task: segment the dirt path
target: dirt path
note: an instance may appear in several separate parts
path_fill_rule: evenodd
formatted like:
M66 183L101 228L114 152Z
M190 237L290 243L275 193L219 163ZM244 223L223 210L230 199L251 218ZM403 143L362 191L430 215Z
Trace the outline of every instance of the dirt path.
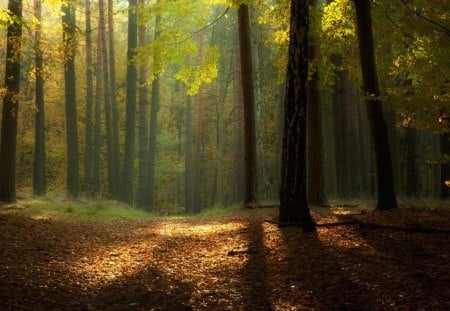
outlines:
M0 310L256 310L405 309L450 309L450 234L411 233L389 229L374 229L353 225L319 228L317 235L305 235L297 228L279 228L267 219L275 219L276 209L241 211L225 217L168 218L142 221L133 220L92 221L45 219L34 219L19 213L0 213ZM337 210L315 209L314 218L321 223L354 219L395 226L425 226L449 230L450 213L446 210L430 210L410 209L384 213L364 213L356 215L345 215L353 212L345 209Z

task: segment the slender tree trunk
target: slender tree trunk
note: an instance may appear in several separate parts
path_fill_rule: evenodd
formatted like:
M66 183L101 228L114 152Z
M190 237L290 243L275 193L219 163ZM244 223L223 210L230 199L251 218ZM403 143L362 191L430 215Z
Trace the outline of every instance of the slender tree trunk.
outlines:
M86 0L85 5L86 40L86 99L85 122L85 149L84 172L84 189L87 195L92 195L93 162L93 154L92 156L93 148L93 99L94 95L93 88L93 71L92 48L92 37L91 14L91 0Z
M136 10L137 0L129 0L128 21L128 43L127 58L128 62L127 67L127 73L126 108L125 141L123 177L123 196L122 198L124 202L131 204L133 203L134 178L134 166L135 144L136 111L137 76L137 69L134 62L135 50L137 46L137 15Z
M118 177L118 171L114 169L113 140L111 97L110 85L109 81L108 54L106 39L105 20L105 11L104 0L99 0L98 3L99 7L98 36L100 43L97 53L101 53L101 70L103 76L102 80L103 84L103 93L102 91L103 98L105 121L106 144L107 150L108 187L111 196L117 193L116 182Z
M377 185L377 209L385 210L397 207L391 156L386 123L384 119L380 94L375 60L372 27L370 0L354 0L356 12L357 26L362 74L366 100L367 112L375 154L375 162Z
M322 126L321 107L321 102L319 90L319 79L317 70L314 71L308 84L307 116L308 132L307 136L308 138L308 199L310 204L322 206L327 205L327 200L325 190L325 183L323 167L324 163ZM309 44L309 61L312 62L317 56L317 49L314 41L310 37ZM310 6L315 6L317 1L310 1Z
M101 129L102 125L101 114L101 100L103 79L102 52L101 54L102 44L101 36L97 36L97 46L96 69L96 88L95 97L94 120L94 126L93 161L92 186L92 196L98 196L100 192L100 164L101 136Z
M67 153L67 189L66 189L68 198L72 199L77 197L79 192L79 174L78 151L78 132L77 117L76 102L75 69L75 48L76 40L75 9L74 4L70 2L62 5L62 25L63 33L64 55L64 70L65 92L66 116Z
M406 195L410 197L419 198L420 194L420 186L419 169L417 147L417 130L412 127L406 127L405 130L406 157Z
M43 63L43 57L41 48L42 18L42 5L41 0L35 0L34 5L35 5L34 14L37 20L37 24L35 32L35 68L36 66L35 73L35 93L36 97L35 100L36 104L35 125L35 144L34 159L33 182L33 194L36 196L45 196L46 192L46 159L45 136L45 118L44 95Z
M440 188L441 189L440 196L441 199L450 199L450 164L449 160L450 154L450 132L440 133L440 150L443 162L441 165L441 169Z
M147 84L148 74L148 64L145 63L140 66L139 71L139 144L138 181L138 187L136 197L136 202L139 207L145 207L147 204L147 193L148 173L149 167L148 163L149 159L149 143L148 120L147 116L148 96L148 88ZM141 47L146 45L147 41L147 30L145 25L138 25L138 43ZM140 0L140 4L142 7L145 1Z
M192 143L192 97L188 95L186 103L186 130L185 153L185 209L186 213L191 214L195 213L194 198L194 183L193 166Z
M17 17L8 25L7 32L6 63L5 68L5 93L3 99L3 105L1 129L0 154L0 201L9 202L14 202L16 199L16 154L18 110L19 106L20 74L20 58L21 48L22 26L21 22L22 14L22 0L8 0L8 9L12 17Z
M285 103L285 122L283 143L282 166L282 180L280 194L280 203L279 218L280 222L285 222L300 223L305 232L311 232L315 231L315 224L310 214L307 202L306 185L306 122L308 67L308 45L309 11L307 0L291 0L290 35L290 39L288 57L286 98Z
M110 98L111 103L112 123L112 163L113 171L117 172L116 175L116 179L112 181L115 192L112 194L113 198L119 198L120 196L122 180L120 172L120 152L119 129L119 117L117 101L117 94L115 66L116 59L115 56L114 26L113 15L114 13L113 0L108 0L108 33L109 67Z
M148 156L149 156L148 161L149 168L148 175L148 184L147 209L152 210L155 206L156 189L155 178L156 155L157 141L158 119L158 115L160 100L160 77L158 73L152 82L152 94L151 105L149 141ZM155 21L155 31L154 40L157 40L159 37L161 32L160 28L161 20L161 16L157 14ZM159 55L156 51L153 57L153 61L155 65L159 60Z
M244 4L240 4L238 11L239 47L241 62L242 88L243 92L244 114L245 147L246 181L246 189L244 201L244 205L252 205L257 204L257 169L256 146L255 115L255 108L254 93L253 78L252 57L250 33L250 27L248 5Z
M235 91L235 102L236 120L234 124L234 157L233 192L234 192L233 199L233 203L242 202L245 196L245 175L243 174L245 171L244 139L243 112L242 81L242 76L240 70L241 67L240 62L240 54L237 52L235 71L234 87Z

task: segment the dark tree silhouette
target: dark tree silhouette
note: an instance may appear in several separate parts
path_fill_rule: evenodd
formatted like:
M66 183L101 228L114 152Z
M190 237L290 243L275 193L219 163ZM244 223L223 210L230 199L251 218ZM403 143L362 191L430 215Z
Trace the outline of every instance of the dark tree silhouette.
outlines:
M285 108L284 136L283 141L282 163L279 219L281 223L299 223L305 232L315 232L315 224L311 217L307 202L306 187L306 118L308 74L308 43L309 13L307 0L291 0L290 29L290 39L288 57Z

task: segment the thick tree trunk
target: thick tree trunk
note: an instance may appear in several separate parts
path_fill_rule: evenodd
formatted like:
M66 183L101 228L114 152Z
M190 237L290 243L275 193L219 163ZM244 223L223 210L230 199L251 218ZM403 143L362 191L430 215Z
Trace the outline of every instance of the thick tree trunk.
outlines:
M8 9L11 15L16 18L8 25L7 32L6 62L5 69L5 94L3 100L3 105L1 129L0 156L0 201L9 202L14 202L16 199L16 154L17 126L19 102L20 76L20 58L21 48L22 26L20 21L22 17L22 0L8 0Z
M192 97L188 95L186 102L186 130L185 153L185 209L186 213L191 214L195 213L194 198L194 183L193 166L192 143L193 138L192 135Z
M354 0L356 12L357 28L359 43L360 56L368 119L370 126L375 155L375 162L377 186L377 209L385 210L397 207L391 156L387 128L384 118L380 96L374 50L371 13L370 0Z
M35 101L36 105L35 124L35 140L34 159L33 182L33 194L36 196L45 196L46 192L46 158L45 135L45 118L44 95L43 63L43 57L41 48L42 18L42 5L41 0L35 0L34 5L35 5L34 12L35 17L37 20L37 24L35 32L35 80Z
M234 124L234 152L233 159L234 157L233 191L233 202L235 203L243 201L245 196L245 177L243 173L245 172L244 137L243 114L242 80L242 76L240 70L241 67L240 62L240 54L237 53L235 69L234 90L235 88L235 107L236 121Z
M139 143L138 148L139 152L138 169L138 185L136 197L136 202L139 207L145 207L147 204L147 194L148 174L149 164L148 166L149 156L149 143L148 120L147 114L148 98L148 85L147 81L148 77L148 64L146 63L140 66L139 71L139 122L138 129ZM147 32L146 25L138 25L138 43L141 47L147 45ZM140 0L140 5L143 6L143 0Z
M310 204L322 206L328 205L325 191L325 183L323 167L324 163L322 126L321 107L321 102L318 84L319 84L319 78L317 70L314 71L308 84L307 117L307 123L308 127L307 131L308 145L308 199ZM309 44L309 61L313 61L317 56L317 49L312 39L310 37ZM310 3L311 7L316 5L316 1L311 1Z
M411 127L407 127L405 130L406 157L406 195L410 197L419 198L421 185L420 186L419 169L418 157L417 148L417 130Z
M315 224L310 214L307 202L306 185L306 122L308 67L308 45L309 11L307 0L291 0L291 6L290 29L290 38L288 58L286 98L285 103L285 122L283 143L282 166L282 178L280 194L280 203L279 218L280 222L285 222L300 223L304 231L309 232L315 231Z
M120 172L120 152L119 129L119 117L117 101L117 93L115 67L116 58L115 57L114 25L113 16L113 0L108 0L108 39L109 61L109 72L110 94L111 105L112 121L112 139L113 143L112 150L112 165L113 169L116 173L116 180L113 180L113 187L116 191L112 194L113 198L119 198L120 196L122 180Z
M69 3L62 5L62 25L63 33L64 55L64 71L65 93L66 115L67 154L67 188L66 190L68 198L73 199L77 197L79 192L79 174L78 151L78 132L76 103L75 68L75 47L76 41L75 9L72 3Z
M158 114L160 102L160 77L158 73L152 82L152 92L151 107L149 133L149 149L148 156L149 154L148 163L149 169L148 173L147 206L148 209L151 210L155 207L156 187L155 179L156 159L157 140L158 120ZM161 23L161 16L157 14L155 21L155 31L154 40L157 40L159 38L161 31L160 27ZM159 56L157 52L153 56L153 63L156 64L159 60Z
M84 190L88 196L92 195L93 162L93 154L92 156L93 148L93 99L94 95L93 88L93 71L92 48L92 36L91 13L91 0L86 0L85 5L86 42L86 97L85 120L85 148L84 171Z
M136 10L137 0L129 0L128 21L128 32L127 69L126 86L127 84L126 95L126 113L125 136L124 167L123 165L123 184L122 188L123 192L122 199L125 203L133 204L134 176L135 135L136 119L136 104L137 82L137 69L134 62L135 50L137 46L137 14Z
M244 109L244 125L245 139L246 189L244 201L245 205L257 204L257 172L256 143L255 120L255 106L254 95L252 58L250 32L250 27L248 5L244 4L240 4L238 11L239 47L241 63L242 86Z

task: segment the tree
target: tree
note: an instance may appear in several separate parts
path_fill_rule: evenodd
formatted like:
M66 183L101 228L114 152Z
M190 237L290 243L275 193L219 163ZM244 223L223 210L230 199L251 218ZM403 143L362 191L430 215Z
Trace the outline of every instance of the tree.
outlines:
M35 142L34 159L33 182L33 194L37 196L44 196L46 192L46 172L45 127L44 87L43 70L43 55L41 47L42 19L42 5L41 0L35 0L34 14L37 20L37 23L35 33L35 99L36 106L35 121Z
M308 39L309 19L308 0L291 1L290 30L290 37L288 57L286 89L285 110L282 162L279 219L281 223L291 222L300 224L305 232L315 232L315 223L311 217L307 202L306 185L306 122L308 67Z
M450 153L450 132L445 132L440 134L440 150L442 159L441 168L441 174L440 183L441 187L440 198L444 200L450 198L450 163L448 160Z
M86 97L85 120L85 148L84 171L84 189L88 195L92 195L93 162L92 154L93 148L93 98L94 94L93 89L93 74L92 51L92 37L91 14L91 0L86 0L85 5L86 42Z
M194 186L193 166L192 143L192 97L187 94L186 101L186 127L185 150L185 209L186 213L191 214L195 213L194 198Z
M308 134L308 199L311 204L322 206L327 205L327 200L325 192L325 181L323 167L324 158L323 149L322 124L321 109L321 102L319 90L319 78L318 71L316 68L312 74L308 86L307 116ZM309 61L312 62L318 56L317 49L314 40L310 37L309 44ZM314 7L316 5L316 1L311 1L310 5Z
M357 31L359 44L360 57L367 112L371 133L375 156L375 161L377 192L377 202L376 209L384 210L396 208L397 206L390 149L386 123L384 119L377 74L377 70L375 61L370 0L354 0L355 10L356 8Z
M9 202L14 202L16 199L16 166L17 126L19 102L20 78L20 60L21 48L22 26L22 0L9 0L8 4L8 8L10 15L10 22L7 29L7 43L6 54L5 77L5 87L6 91L3 100L2 122L0 148L0 201Z
M137 0L129 0L128 15L128 34L127 63L126 86L126 108L125 141L124 161L123 172L122 200L127 203L132 204L133 202L134 178L134 165L135 143L136 110L137 77L137 70L134 59L135 54L135 50L137 46L137 14L136 10Z
M244 108L244 122L245 144L245 163L246 181L244 205L252 205L257 203L257 170L256 147L255 116L255 110L252 61L252 56L250 32L249 11L247 4L240 4L238 11L239 52L240 51L242 83L242 89Z

